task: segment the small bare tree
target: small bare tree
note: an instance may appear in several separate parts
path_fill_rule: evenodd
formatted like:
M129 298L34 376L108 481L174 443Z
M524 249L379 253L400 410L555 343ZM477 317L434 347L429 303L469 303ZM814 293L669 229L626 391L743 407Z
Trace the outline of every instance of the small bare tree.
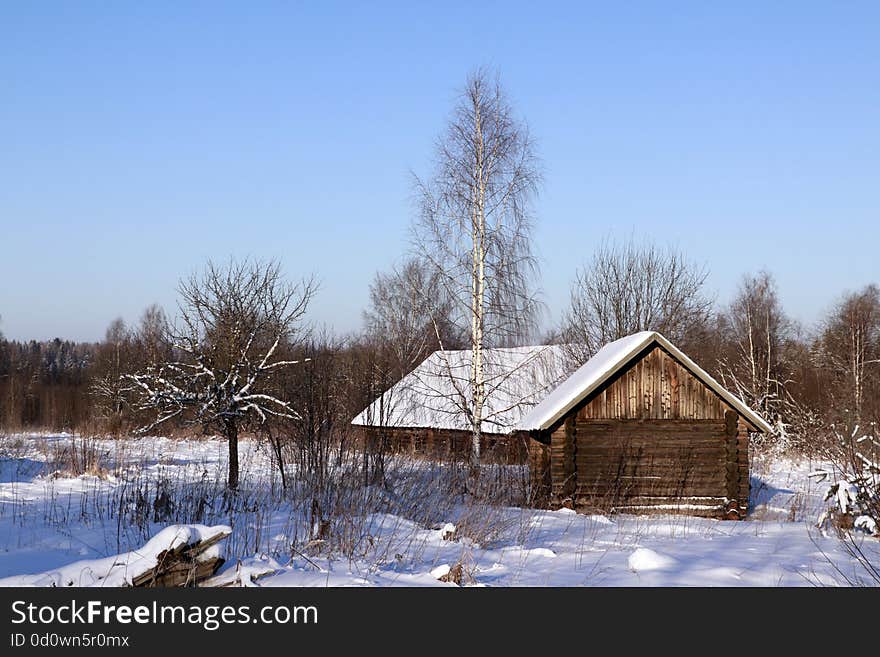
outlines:
M768 272L763 271L754 276L745 276L734 299L719 319L721 333L724 337L726 353L722 357L718 367L723 384L735 392L751 407L778 421L785 415L785 409L791 400L785 387L792 381L784 353L793 334L793 324L784 313L776 291L775 281Z
M713 301L701 292L708 274L706 269L687 260L683 254L671 248L663 249L649 242L638 244L631 240L621 246L606 242L599 247L589 264L578 271L570 292L570 305L564 317L561 338L567 346L574 365L581 365L607 343L638 331L658 330L675 343L687 347L688 339L707 325L711 313Z
M132 355L132 336L121 317L112 321L106 332L104 342L99 345L96 351L95 374L89 391L95 402L96 409L110 430L115 432L120 429L129 391L129 384L123 376L130 372L129 368Z
M439 349L459 349L463 343L461 334L450 319L452 305L436 271L420 260L411 258L387 273L377 273L370 287L370 304L363 314L365 333L361 345L369 355L359 362L368 368L359 375L360 384L370 391L370 400L381 394L378 417L371 417L371 422L383 428L364 444L365 481L384 480L384 455L390 445L390 434L384 430L386 423L397 411L397 400L392 394L391 387L412 371L430 354Z
M541 178L533 144L525 125L516 119L499 81L481 70L471 75L442 137L438 140L434 175L429 180L415 179L420 213L413 229L415 253L431 267L451 306L450 319L469 341L470 365L467 381L461 381L450 366L449 375L472 434L472 464L478 467L486 397L485 352L488 347L514 344L534 329L539 308L532 286L538 269L531 248L531 202L538 189Z
M279 348L290 343L303 332L301 322L315 290L315 282L309 279L294 285L284 282L278 262L232 261L223 268L209 262L204 272L192 276L179 285L179 323L169 330L168 339L175 353L172 360L147 367L145 372L128 377L138 393L137 406L142 409L152 409L158 413L157 419L140 431L147 431L174 418L218 431L227 439L229 449L228 488L237 489L239 479L238 440L240 430L252 424L263 425L269 417L296 418L296 413L289 402L281 399L273 377L281 370L299 362L277 358Z
M851 422L856 425L861 423L867 406L872 420L880 419L873 415L880 409L877 399L880 394L880 288L876 285L868 285L863 290L844 296L825 323L821 338L821 362L831 370L833 384L842 392L837 397L851 409Z
M415 259L410 259L388 273L378 273L370 287L370 304L364 314L364 323L367 336L381 347L395 380L400 379L411 371L431 353L438 349L459 348L462 343L462 337L450 318L452 303L446 296L438 273L423 262Z
M149 365L154 365L169 358L170 346L167 341L168 332L168 323L163 309L157 304L152 304L143 311L138 325L133 334L133 339L137 353L137 357L142 367Z

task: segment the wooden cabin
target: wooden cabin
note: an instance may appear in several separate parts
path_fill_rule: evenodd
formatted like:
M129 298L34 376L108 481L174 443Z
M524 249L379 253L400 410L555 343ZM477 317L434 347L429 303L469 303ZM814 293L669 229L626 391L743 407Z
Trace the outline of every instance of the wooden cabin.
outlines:
M648 512L675 512L734 519L746 516L750 490L748 449L750 433L772 431L767 422L722 386L658 332L640 332L608 344L541 401L519 422L519 429L530 432L529 461L533 495L537 502L589 511Z
M722 386L659 333L647 331L628 336L607 345L576 371L567 375L560 347L524 347L516 358L499 358L490 409L502 409L483 428L488 440L527 450L533 503L538 506L568 507L587 512L668 512L736 519L746 516L750 492L748 452L750 433L772 431L767 422ZM448 393L444 381L457 390L453 373L465 374L469 352L435 352L432 365L408 382L406 378L354 420L371 431L389 431L432 450L469 438L461 407ZM391 414L383 423L375 420L381 409L389 409L393 398L405 401L406 411ZM509 390L498 377L515 365L519 376L511 376Z
M390 451L443 460L468 458L471 451L472 432L464 410L470 404L468 398L471 355L470 350L448 350L435 352L400 381L373 402L353 420L352 424L360 427L366 440L372 442L382 441ZM529 449L529 435L515 431L522 417L553 390L565 378L567 357L564 348L554 345L511 348L485 349L484 356L487 396L483 414L481 456L487 463L527 464Z

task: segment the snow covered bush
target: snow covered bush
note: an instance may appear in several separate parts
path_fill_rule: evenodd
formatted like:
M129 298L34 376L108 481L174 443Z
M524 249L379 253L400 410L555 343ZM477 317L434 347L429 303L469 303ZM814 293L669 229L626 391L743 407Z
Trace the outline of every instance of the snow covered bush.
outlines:
M818 525L823 528L833 525L842 530L856 530L871 535L878 535L878 522L880 522L880 464L877 457L880 445L876 438L870 435L859 436L859 427L854 427L849 440L841 440L841 456L836 460L841 475L827 489L824 498L829 507L819 516ZM813 474L822 479L826 478L834 474L828 471L821 471Z
M817 525L824 528L830 525L835 525L842 529L854 529L863 531L869 534L875 534L877 530L877 519L873 517L873 512L872 506L876 505L876 489L872 491L871 484L866 485L862 478L856 477L852 479L843 479L836 482L829 487L825 493L824 500L830 503L829 508L820 515Z

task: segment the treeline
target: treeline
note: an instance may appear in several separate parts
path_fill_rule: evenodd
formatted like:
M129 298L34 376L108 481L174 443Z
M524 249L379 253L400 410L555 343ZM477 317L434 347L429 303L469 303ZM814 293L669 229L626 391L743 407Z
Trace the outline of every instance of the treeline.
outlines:
M99 345L90 343L76 343L56 339L49 341L35 341L23 342L0 340L0 425L6 429L79 427L86 424L91 414L91 404L85 393L90 381Z
M164 337L166 323L163 311L155 305L146 309L137 327L129 329L121 319L114 320L108 328L102 342L73 342L56 338L52 340L20 342L0 338L0 427L8 431L35 430L113 431L119 429L124 416L122 399L112 400L112 391L121 388L118 382L121 375L136 371L166 354L169 350Z
M154 409L137 407L135 389L127 377L187 357L172 345L173 330L161 308L154 305L146 309L137 324L128 327L121 318L113 321L100 342L76 342L60 340L19 342L0 337L0 430L8 432L25 431L66 431L90 435L127 435L155 424L157 416ZM307 471L323 473L329 453L346 440L348 421L435 347L433 330L426 323L421 334L407 329L405 341L394 339L376 323L382 321L375 313L362 334L340 337L324 330L315 330L279 346L276 357L298 362L295 367L275 375L270 389L297 410L298 422L279 420L267 424L252 423L242 426L246 433L259 433L278 454L278 463L315 461ZM154 427L150 432L168 435L212 433L212 427L195 424L183 416ZM371 446L369 470L383 468L383 445Z
M786 313L772 276L765 272L744 276L736 296L722 308L703 295L706 273L676 252L631 244L603 247L579 273L572 285L570 305L559 329L544 337L522 336L523 342L563 342L572 350L572 368L584 361L605 343L638 330L654 329L664 333L717 379L775 424L778 433L770 439L787 449L814 450L833 432L873 431L880 422L880 288L873 284L842 295L815 326L802 326ZM444 318L449 311L428 270L412 260L388 272L376 274L360 333L342 337L315 331L283 349L286 356L303 362L278 379L279 395L316 414L321 403L320 421L301 431L313 432L302 441L314 440L331 416L336 430L437 348L465 348L468 342ZM0 425L5 430L65 430L101 433L129 432L150 423L155 415L133 407L126 376L173 358L167 318L159 307L151 305L133 327L115 319L99 343L79 343L61 340L20 342L0 339ZM173 422L162 431L180 430Z
M571 346L575 362L582 362L606 342L640 330L657 330L667 336L719 381L774 424L777 432L768 439L781 449L814 450L829 440L858 431L876 435L880 414L880 288L871 282L860 289L843 292L814 325L803 325L791 317L780 298L773 275L765 271L744 275L734 296L726 305L719 305L704 292L708 271L673 249L662 249L652 244L633 242L603 245L577 275L571 289L571 301L556 339Z

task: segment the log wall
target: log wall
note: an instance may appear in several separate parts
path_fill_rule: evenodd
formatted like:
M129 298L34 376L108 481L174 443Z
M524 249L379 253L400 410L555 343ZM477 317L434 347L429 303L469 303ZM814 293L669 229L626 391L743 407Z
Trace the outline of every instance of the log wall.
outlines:
M709 419L722 420L729 407L717 394L705 385L659 346L655 346L609 383L581 408L577 416L582 419Z
M531 489L529 498L532 505L539 508L544 508L550 504L552 497L552 480L550 471L551 449L549 445L531 437L528 441L528 461Z
M576 479L575 504L580 507L614 511L639 510L652 506L670 507L679 506L691 511L714 515L727 504L727 453L724 422L713 420L611 420L585 420L576 424Z
M467 460L471 455L472 435L467 431L421 428L361 427L362 439L375 449L381 448L388 453L411 455L415 457L441 461L458 460ZM481 460L487 463L512 464L524 464L528 462L529 455L528 438L520 434L487 434L482 435L481 452Z
M571 506L582 510L639 512L672 511L719 517L740 518L746 515L749 496L748 448L749 427L727 403L660 347L655 345L573 410L550 432L533 436L535 442L544 444L550 451L546 472L536 473L533 486L543 486L549 471L550 506Z

